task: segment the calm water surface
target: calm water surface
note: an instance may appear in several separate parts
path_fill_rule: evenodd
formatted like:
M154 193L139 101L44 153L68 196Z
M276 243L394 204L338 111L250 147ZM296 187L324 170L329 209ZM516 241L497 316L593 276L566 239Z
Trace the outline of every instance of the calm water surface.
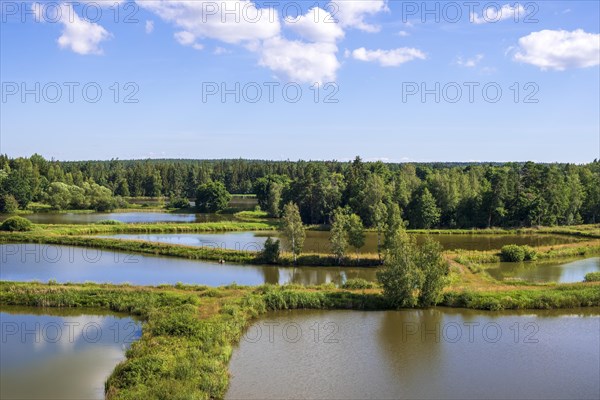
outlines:
M486 271L496 279L503 280L522 280L536 282L556 282L560 283L579 282L583 281L586 274L592 272L600 272L600 257L594 257L592 258L582 259L565 262L548 261L542 262L528 262L514 263L504 262L496 264L492 267Z
M538 311L525 313L507 312L478 312L471 309L438 309L372 312L348 311L293 311L270 313L250 327L238 348L234 350L230 366L232 377L226 398L235 399L461 399L598 399L600 395L600 309Z
M126 223L168 223L166 222L179 223L208 222L216 222L234 219L232 215L209 214L172 213L150 212L120 212L116 213L43 213L27 214L21 215L35 223L46 224L86 224L93 223L104 220L117 220ZM0 215L0 221L6 219L8 215Z
M286 267L228 264L222 264L184 259L121 253L103 250L68 246L25 244L0 244L0 280L15 281L46 281L53 279L59 282L86 282L129 283L139 285L173 284L180 282L213 286L220 286L235 283L242 285L257 285L265 283L286 283L290 282L307 285L313 285L331 282L339 284L350 278L361 278L372 281L376 280L375 269L363 268L327 267L312 268L308 267Z
M133 341L141 336L141 324L133 319L99 310L64 310L1 306L0 313L2 336L0 356L0 398L39 399L104 399L104 383L117 364L125 358L125 351Z
M285 239L281 238L279 232L271 232L260 231L256 232L236 232L189 234L122 234L109 236L118 238L144 240L166 243L240 250L257 251L261 250L265 241L269 236L281 239L285 249L289 247ZM533 246L550 245L575 242L580 239L567 236L559 235L442 235L429 235L429 237L441 243L444 249L488 250L498 249L507 244L529 245ZM303 252L331 252L329 241L329 232L323 231L307 231ZM359 251L364 253L377 252L377 235L373 232L367 232L365 244ZM414 234L418 242L423 244L427 235L419 234Z

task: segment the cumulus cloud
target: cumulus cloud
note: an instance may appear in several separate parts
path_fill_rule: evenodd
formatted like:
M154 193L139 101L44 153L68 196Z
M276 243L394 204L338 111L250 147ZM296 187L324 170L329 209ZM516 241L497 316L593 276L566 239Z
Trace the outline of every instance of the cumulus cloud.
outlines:
M473 68L475 67L483 60L484 56L483 54L477 54L477 55L471 58L464 59L460 56L457 57L456 64L467 68Z
M174 37L181 45L193 47L194 49L201 50L203 49L203 45L198 43L196 43L196 39L195 35L190 32L186 31L179 31L174 34Z
M368 32L377 32L380 30L380 26L371 24L365 22L365 18L383 12L389 11L386 0L352 0L348 1L344 0L344 1L331 2L329 8L334 11L333 16L339 23L343 27L354 28Z
M144 1L139 0L135 2L142 8L152 12L164 20L173 24L180 29L194 36L194 40L206 38L214 39L233 44L254 44L258 41L267 39L278 35L280 31L280 22L276 10L269 8L258 9L254 3L248 0L240 0L223 2L207 1L166 0Z
M532 33L519 39L519 45L513 57L514 61L526 63L537 66L543 70L551 69L560 71L571 68L584 68L600 65L600 34L586 33L581 29L573 31L557 30L544 30Z
M367 62L377 62L384 67L389 67L398 66L404 63L417 59L426 59L426 55L418 49L414 48L406 48L406 47L389 50L368 50L363 47L356 49L351 53L354 59Z
M332 43L344 37L344 32L338 24L332 22L332 16L329 12L317 7L313 7L304 15L296 18L288 17L285 18L285 26L295 32L304 39L314 42L325 42Z
M197 48L202 46L199 42L203 39L212 39L229 44L240 45L248 50L257 54L259 65L269 68L278 75L294 81L306 83L333 81L340 66L337 56L338 49L337 42L344 38L345 28L353 28L369 32L376 32L380 27L367 23L365 19L380 12L388 11L386 0L360 0L331 2L325 8L313 7L305 14L295 18L281 18L275 9L257 6L252 0L232 0L228 2L172 0L136 0L139 7L148 10L177 28L175 38L180 44ZM295 33L300 40L292 40L286 37L285 33ZM218 46L214 54L224 54Z
M57 21L64 26L60 36L57 41L60 48L69 49L74 52L82 55L95 54L103 54L100 43L113 37L106 29L97 23L93 23L80 17L74 10L70 3L62 3L57 7L60 7L60 13L56 15ZM32 9L37 21L44 22L44 3L32 3Z
M520 20L521 16L525 15L525 10L522 5L518 3L514 5L506 4L499 8L490 6L484 9L481 16L476 13L471 13L471 21L476 24L493 23L509 19Z
M280 37L276 37L265 41L260 51L261 56L259 64L269 68L276 72L285 74L289 78L297 82L303 83L326 82L334 81L340 64L336 56L337 48L335 44L322 42L320 43L308 43L300 41L293 41Z

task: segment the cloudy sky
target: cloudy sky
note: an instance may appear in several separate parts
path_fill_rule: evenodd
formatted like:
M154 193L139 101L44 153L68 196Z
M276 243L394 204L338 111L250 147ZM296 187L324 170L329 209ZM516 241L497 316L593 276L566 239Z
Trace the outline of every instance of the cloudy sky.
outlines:
M368 160L411 161L548 161L587 162L600 157L600 10L598 1L484 2L418 2L383 0L323 2L311 1L229 1L123 0L25 3L1 1L1 78L2 84L1 153L24 157L35 152L60 159L173 158L349 159L359 155Z

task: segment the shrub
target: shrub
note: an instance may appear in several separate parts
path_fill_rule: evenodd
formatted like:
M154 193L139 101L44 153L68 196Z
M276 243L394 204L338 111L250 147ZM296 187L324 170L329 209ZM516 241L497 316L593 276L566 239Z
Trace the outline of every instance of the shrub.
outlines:
M521 246L512 244L510 245L506 245L502 247L501 252L501 257L503 261L510 262L520 262L525 260L525 249Z
M114 220L110 219L108 220L101 220L95 223L95 224L102 225L122 225L123 223L122 221Z
M33 229L33 224L27 219L19 216L15 216L7 219L0 225L0 230L5 231L29 231Z
M366 280L361 278L354 278L352 279L348 279L342 286L342 288L347 289L371 289L376 287L375 283Z
M259 256L261 261L268 264L275 264L279 260L280 252L280 240L274 240L270 237L264 242L264 247Z
M177 198L170 198L169 202L166 204L166 208L179 209L185 208L189 207L189 200L185 198L179 197Z
M596 282L600 281L600 272L590 272L585 275L584 281L587 282Z
M537 251L533 248L531 246L525 245L521 246L524 251L524 260L527 261L535 261L537 258Z
M15 197L9 194L5 194L5 195L0 196L0 213L15 213L18 209L19 205Z

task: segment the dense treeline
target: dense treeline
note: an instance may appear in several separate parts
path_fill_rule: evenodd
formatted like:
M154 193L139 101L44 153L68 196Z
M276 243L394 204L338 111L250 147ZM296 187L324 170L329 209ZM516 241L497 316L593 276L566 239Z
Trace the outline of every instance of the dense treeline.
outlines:
M240 194L255 193L262 209L274 216L280 216L283 205L291 201L298 205L304 223L328 223L337 207L347 207L359 216L366 227L377 225L378 211L396 204L410 227L421 228L440 227L459 228L501 226L561 225L598 222L600 218L600 162L596 160L586 165L521 163L467 164L460 163L406 164L365 163L357 157L353 162L331 162L232 160L129 160L63 162L46 160L37 154L29 158L12 158L0 156L0 195L11 195L22 209L31 201L46 201L53 193L72 190L76 201L81 201L81 192L73 187L83 188L83 203L92 201L93 195L86 201L86 193L101 193L105 187L115 196L162 196L195 198L198 187L214 181L223 183L228 192Z

